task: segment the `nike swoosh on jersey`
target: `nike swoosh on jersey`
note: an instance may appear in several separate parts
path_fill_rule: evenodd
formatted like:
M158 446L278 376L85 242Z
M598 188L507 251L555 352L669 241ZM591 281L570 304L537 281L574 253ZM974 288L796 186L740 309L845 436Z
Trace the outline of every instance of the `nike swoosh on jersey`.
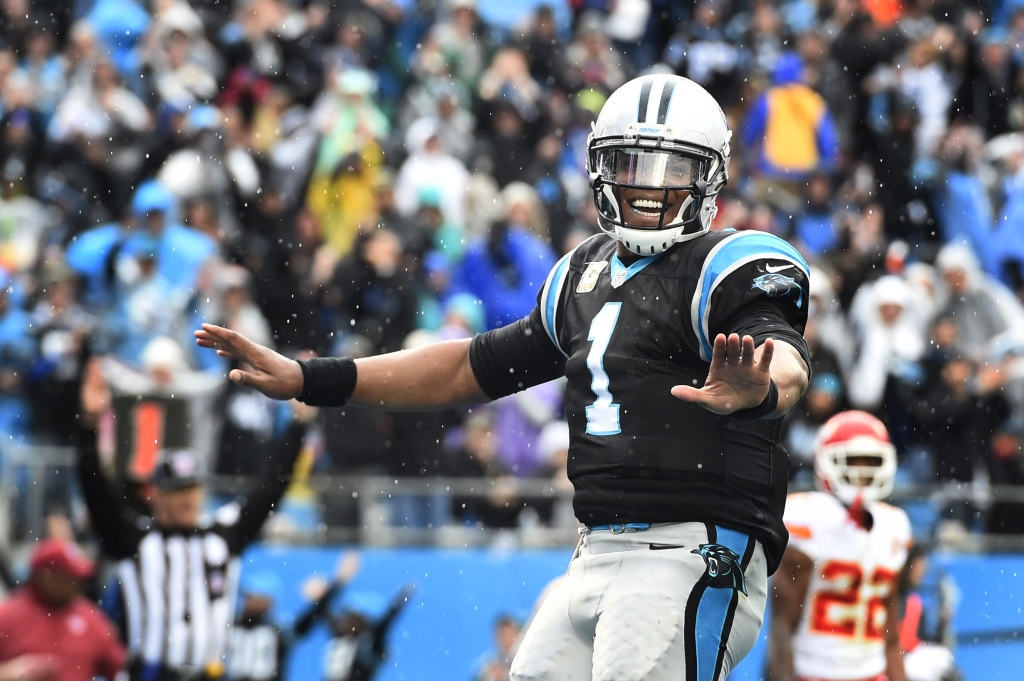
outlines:
M659 544L649 543L648 546L650 550L663 550L678 549L687 548L683 545Z
M775 266L769 265L765 265L765 270L769 273L776 273L794 267L794 265L790 264L789 265Z

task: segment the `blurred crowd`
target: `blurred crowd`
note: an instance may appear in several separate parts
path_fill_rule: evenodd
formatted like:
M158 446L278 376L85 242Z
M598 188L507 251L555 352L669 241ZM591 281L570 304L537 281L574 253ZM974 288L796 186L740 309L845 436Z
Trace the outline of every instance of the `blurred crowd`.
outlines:
M526 315L556 258L596 231L595 210L583 162L590 125L610 91L638 74L675 72L702 84L721 102L734 132L730 181L721 196L714 229L765 230L790 240L814 267L807 338L813 351L813 378L806 400L787 417L784 436L796 479L807 481L817 427L838 410L854 406L883 416L897 440L903 482L1024 484L1024 9L1021 0L589 0L504 2L497 0L4 0L0 5L0 426L5 442L64 445L75 428L83 376L109 385L109 416L100 419L101 451L126 478L143 475L150 452L139 433L159 433L199 449L218 474L259 474L297 410L226 382L227 360L194 346L190 334L202 321L222 324L293 357L311 353L365 356L480 333ZM336 409L320 414L306 433L313 471L499 479L491 497L392 506L398 525L456 521L509 527L524 522L514 481L534 476L564 489L568 439L558 382L467 411L396 415ZM965 501L945 513L968 528L1024 532L1024 513L1011 503L982 510ZM543 522L567 513L549 501L530 506ZM160 408L139 408L141 396L152 397Z

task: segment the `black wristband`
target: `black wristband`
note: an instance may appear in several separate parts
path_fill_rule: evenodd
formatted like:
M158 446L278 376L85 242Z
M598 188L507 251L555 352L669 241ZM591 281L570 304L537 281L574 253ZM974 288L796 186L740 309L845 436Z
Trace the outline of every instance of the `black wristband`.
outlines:
M315 358L308 360L298 360L303 374L303 388L298 400L310 406L327 407L337 407L344 406L353 394L356 385L357 371L355 361L347 356L339 358Z
M770 414L775 411L778 405L779 393L777 385L773 379L770 379L768 393L762 402L756 406L734 412L729 415L733 417L746 420L753 420L762 418Z

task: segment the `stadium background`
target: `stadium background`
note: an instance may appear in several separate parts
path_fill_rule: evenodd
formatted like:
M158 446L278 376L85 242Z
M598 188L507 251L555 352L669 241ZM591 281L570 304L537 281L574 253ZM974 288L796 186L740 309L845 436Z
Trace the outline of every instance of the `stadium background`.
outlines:
M967 680L1021 679L1024 582L1024 309L1024 10L1019 0L654 0L251 2L98 0L3 0L0 7L0 458L0 545L20 576L33 542L58 530L97 552L73 479L74 453L67 446L84 370L98 356L114 396L101 428L104 460L115 477L132 483L147 475L157 451L141 433L165 445L193 444L209 457L214 506L256 478L295 411L224 387L224 364L192 347L189 335L199 321L220 322L293 354L303 351L367 354L483 331L527 311L550 262L595 228L581 155L590 122L609 92L629 76L673 71L700 81L721 99L735 131L731 183L721 199L715 227L771 231L795 243L814 265L814 385L785 424L795 490L810 486L809 441L827 415L851 405L883 416L901 453L896 498L911 513L918 541L932 552L932 574L951 576L959 592L951 636ZM247 554L246 570L280 575L275 609L285 623L306 603L301 587L311 575L329 577L345 548L359 548L364 563L349 592L385 599L410 580L420 589L392 632L382 679L469 679L492 646L492 625L500 613L525 621L544 584L565 570L576 528L566 503L559 388L550 386L487 411L397 418L323 412L309 428L296 484L260 544ZM294 650L290 678L318 678L325 633L321 630ZM144 238L153 211L176 225L180 260L164 259L165 237ZM763 643L734 675L760 679ZM155 262L157 275L141 284L138 273ZM778 107L808 115L773 117Z

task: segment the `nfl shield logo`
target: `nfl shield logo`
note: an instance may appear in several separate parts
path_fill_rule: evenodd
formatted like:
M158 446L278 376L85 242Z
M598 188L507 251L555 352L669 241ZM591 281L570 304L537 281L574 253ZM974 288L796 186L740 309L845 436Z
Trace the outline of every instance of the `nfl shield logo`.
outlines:
M625 269L620 270L612 277L611 284L613 288L617 288L626 282L627 273Z
M576 293L584 293L592 291L595 287L600 275L608 265L608 261L598 261L589 263L576 288Z

